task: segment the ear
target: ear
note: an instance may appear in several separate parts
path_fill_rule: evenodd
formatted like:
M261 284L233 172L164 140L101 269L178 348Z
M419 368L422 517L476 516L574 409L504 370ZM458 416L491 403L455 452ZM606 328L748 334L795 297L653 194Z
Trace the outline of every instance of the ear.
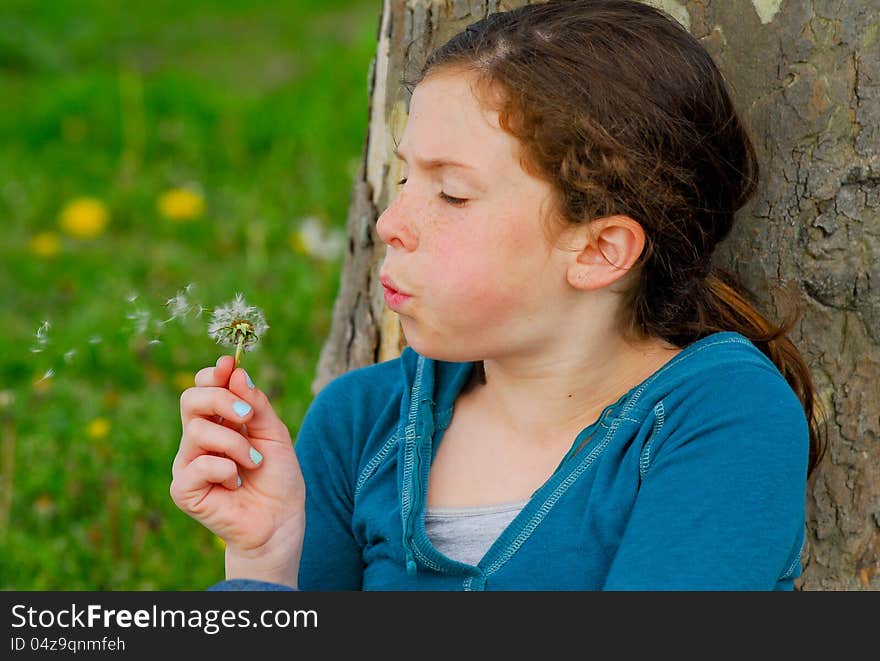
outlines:
M568 283L577 289L587 291L600 289L612 284L628 274L643 252L646 240L644 230L638 222L627 216L616 215L598 219L577 228L579 242L577 246L575 259L570 263L566 273Z

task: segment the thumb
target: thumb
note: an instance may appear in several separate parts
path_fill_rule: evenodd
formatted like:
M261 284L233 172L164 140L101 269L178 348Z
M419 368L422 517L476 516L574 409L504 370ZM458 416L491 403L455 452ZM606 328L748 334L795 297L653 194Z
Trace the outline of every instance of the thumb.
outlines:
M254 383L244 368L236 368L231 374L228 387L231 392L251 406L252 410L244 417L243 421L247 428L247 435L253 438L286 442L290 442L289 431L284 423L275 412L268 398Z

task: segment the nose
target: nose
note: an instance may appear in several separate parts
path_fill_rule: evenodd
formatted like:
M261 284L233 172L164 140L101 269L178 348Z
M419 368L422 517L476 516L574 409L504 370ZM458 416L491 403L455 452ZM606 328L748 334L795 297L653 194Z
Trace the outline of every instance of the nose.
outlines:
M411 209L407 211L406 193L401 191L379 217L377 221L376 229L381 240L390 247L411 251L415 249L418 243L417 234L413 226Z

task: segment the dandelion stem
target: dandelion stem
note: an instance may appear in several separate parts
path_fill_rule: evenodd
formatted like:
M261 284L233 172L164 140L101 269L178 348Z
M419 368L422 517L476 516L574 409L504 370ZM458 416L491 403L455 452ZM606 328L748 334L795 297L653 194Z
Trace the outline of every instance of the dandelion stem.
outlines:
M239 338L237 345L234 361L234 370L238 366L243 345L244 338L243 336Z

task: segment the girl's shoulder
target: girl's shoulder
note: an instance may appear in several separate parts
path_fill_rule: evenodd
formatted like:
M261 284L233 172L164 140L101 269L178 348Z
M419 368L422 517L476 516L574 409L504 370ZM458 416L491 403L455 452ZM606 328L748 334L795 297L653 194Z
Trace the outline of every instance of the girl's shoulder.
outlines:
M386 443L397 424L405 383L403 373L408 357L403 355L394 359L352 369L333 378L318 391L308 408L296 436L295 446L304 474L317 470L325 472L341 472L340 484L353 484L364 458Z
M722 380L733 373L748 373L762 380L777 381L785 379L774 363L752 342L742 334L732 331L724 331L710 334L688 345L678 354L645 381L644 386L670 384L683 385L696 380L704 385L715 379Z
M405 378L406 364L413 360L405 351L401 356L388 360L352 369L333 378L316 394L310 408L325 415L329 415L339 420L344 418L358 419L369 413L386 408L391 401L399 402L405 388Z
M775 364L750 340L738 332L725 331L711 334L685 347L682 351L627 394L624 407L652 410L657 407L675 405L687 411L699 411L710 416L713 411L734 406L755 406L761 403L780 405L795 416L803 412L795 393Z
M630 392L618 412L618 418L636 426L633 437L642 439L639 469L643 476L664 456L688 457L703 463L704 468L722 474L721 466L730 461L758 463L769 462L790 476L805 476L809 446L809 430L804 408L796 393L772 361L750 340L737 332L719 332L703 338L688 346L654 374Z

